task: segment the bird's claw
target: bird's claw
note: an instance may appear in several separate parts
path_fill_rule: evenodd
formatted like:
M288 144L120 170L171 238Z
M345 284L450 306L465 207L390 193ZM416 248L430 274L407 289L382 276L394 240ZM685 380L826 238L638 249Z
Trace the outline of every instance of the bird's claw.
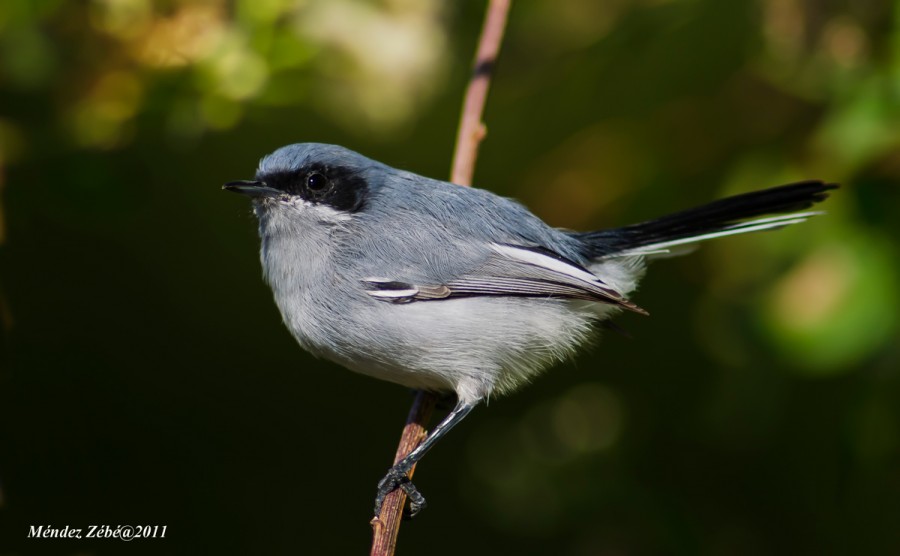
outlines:
M380 515L382 506L388 494L400 487L407 496L409 500L409 512L406 517L411 518L416 516L420 511L426 507L426 501L423 495L419 492L411 481L408 474L408 469L398 464L391 468L378 484L374 513L376 517Z

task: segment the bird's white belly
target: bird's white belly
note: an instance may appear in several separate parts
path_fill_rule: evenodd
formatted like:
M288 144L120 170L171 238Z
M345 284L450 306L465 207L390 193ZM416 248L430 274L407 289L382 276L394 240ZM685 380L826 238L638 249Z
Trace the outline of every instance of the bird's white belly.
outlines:
M395 304L374 300L355 306L363 308L336 320L334 310L312 304L301 310L281 311L294 317L286 322L299 342L312 352L339 363L353 371L414 388L455 391L463 400L474 401L511 391L524 384L551 363L567 358L591 336L593 323L607 306L553 299L498 297L474 297L468 298Z

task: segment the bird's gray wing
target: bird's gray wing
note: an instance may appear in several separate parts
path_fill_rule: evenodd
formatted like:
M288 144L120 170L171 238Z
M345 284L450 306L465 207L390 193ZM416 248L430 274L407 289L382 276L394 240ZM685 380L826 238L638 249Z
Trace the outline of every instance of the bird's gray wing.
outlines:
M418 301L430 301L464 297L491 296L565 298L592 301L616 305L635 312L647 314L644 310L629 301L600 279L582 266L548 249L540 247L493 243L488 256L477 268L442 284L416 284L390 277L373 276L363 279L363 286L368 294L377 299L395 303L406 303Z

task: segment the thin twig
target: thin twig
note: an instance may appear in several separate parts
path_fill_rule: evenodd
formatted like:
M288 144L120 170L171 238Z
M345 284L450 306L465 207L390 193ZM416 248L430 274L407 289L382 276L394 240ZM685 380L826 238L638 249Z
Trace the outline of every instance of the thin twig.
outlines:
M374 556L390 556L394 554L398 534L403 512L407 497L403 489L398 488L389 494L385 499L380 514L370 522L373 528L373 542L370 554ZM435 394L423 391L417 391L414 401L409 413L394 460L395 465L427 437L427 426L435 407L437 398ZM414 465L408 474L411 479L415 469Z
M451 171L451 182L466 186L471 185L479 145L486 132L482 116L489 86L491 73L501 44L511 0L490 0L488 5L475 59L473 73L465 95ZM397 489L386 497L379 516L372 519L373 537L371 556L394 556L406 496L402 489ZM427 436L427 426L436 404L437 397L432 393L418 391L406 422L394 461L395 464L412 451ZM411 478L415 468L408 473Z
M457 137L451 175L451 182L461 185L471 185L479 146L486 133L486 128L481 119L489 87L491 74L498 54L505 27L511 0L490 0L475 60L473 74L466 93Z

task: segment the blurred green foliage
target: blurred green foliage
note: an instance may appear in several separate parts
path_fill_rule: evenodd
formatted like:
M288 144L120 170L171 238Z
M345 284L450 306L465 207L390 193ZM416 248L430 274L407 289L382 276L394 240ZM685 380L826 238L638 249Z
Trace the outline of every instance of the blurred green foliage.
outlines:
M438 554L890 554L900 552L900 389L898 213L900 206L900 9L897 2L822 0L565 0L515 3L486 113L489 132L477 166L476 185L519 198L553 225L583 229L625 224L735 193L807 177L843 183L812 222L779 232L718 241L687 257L655 263L636 299L653 317L621 316L633 340L614 335L517 395L480 410L425 460L416 478L433 507L401 531L400 552ZM244 201L220 193L219 183L251 176L257 159L282 144L304 141L336 142L402 168L439 178L447 174L459 108L483 12L483 4L403 0L91 0L3 0L0 9L0 303L4 335L0 361L0 554L358 553L368 549L368 514L376 482L390 461L410 397L403 389L354 375L301 353L286 332L259 276L255 224ZM26 540L27 524L145 523L169 525L170 539L130 543Z

